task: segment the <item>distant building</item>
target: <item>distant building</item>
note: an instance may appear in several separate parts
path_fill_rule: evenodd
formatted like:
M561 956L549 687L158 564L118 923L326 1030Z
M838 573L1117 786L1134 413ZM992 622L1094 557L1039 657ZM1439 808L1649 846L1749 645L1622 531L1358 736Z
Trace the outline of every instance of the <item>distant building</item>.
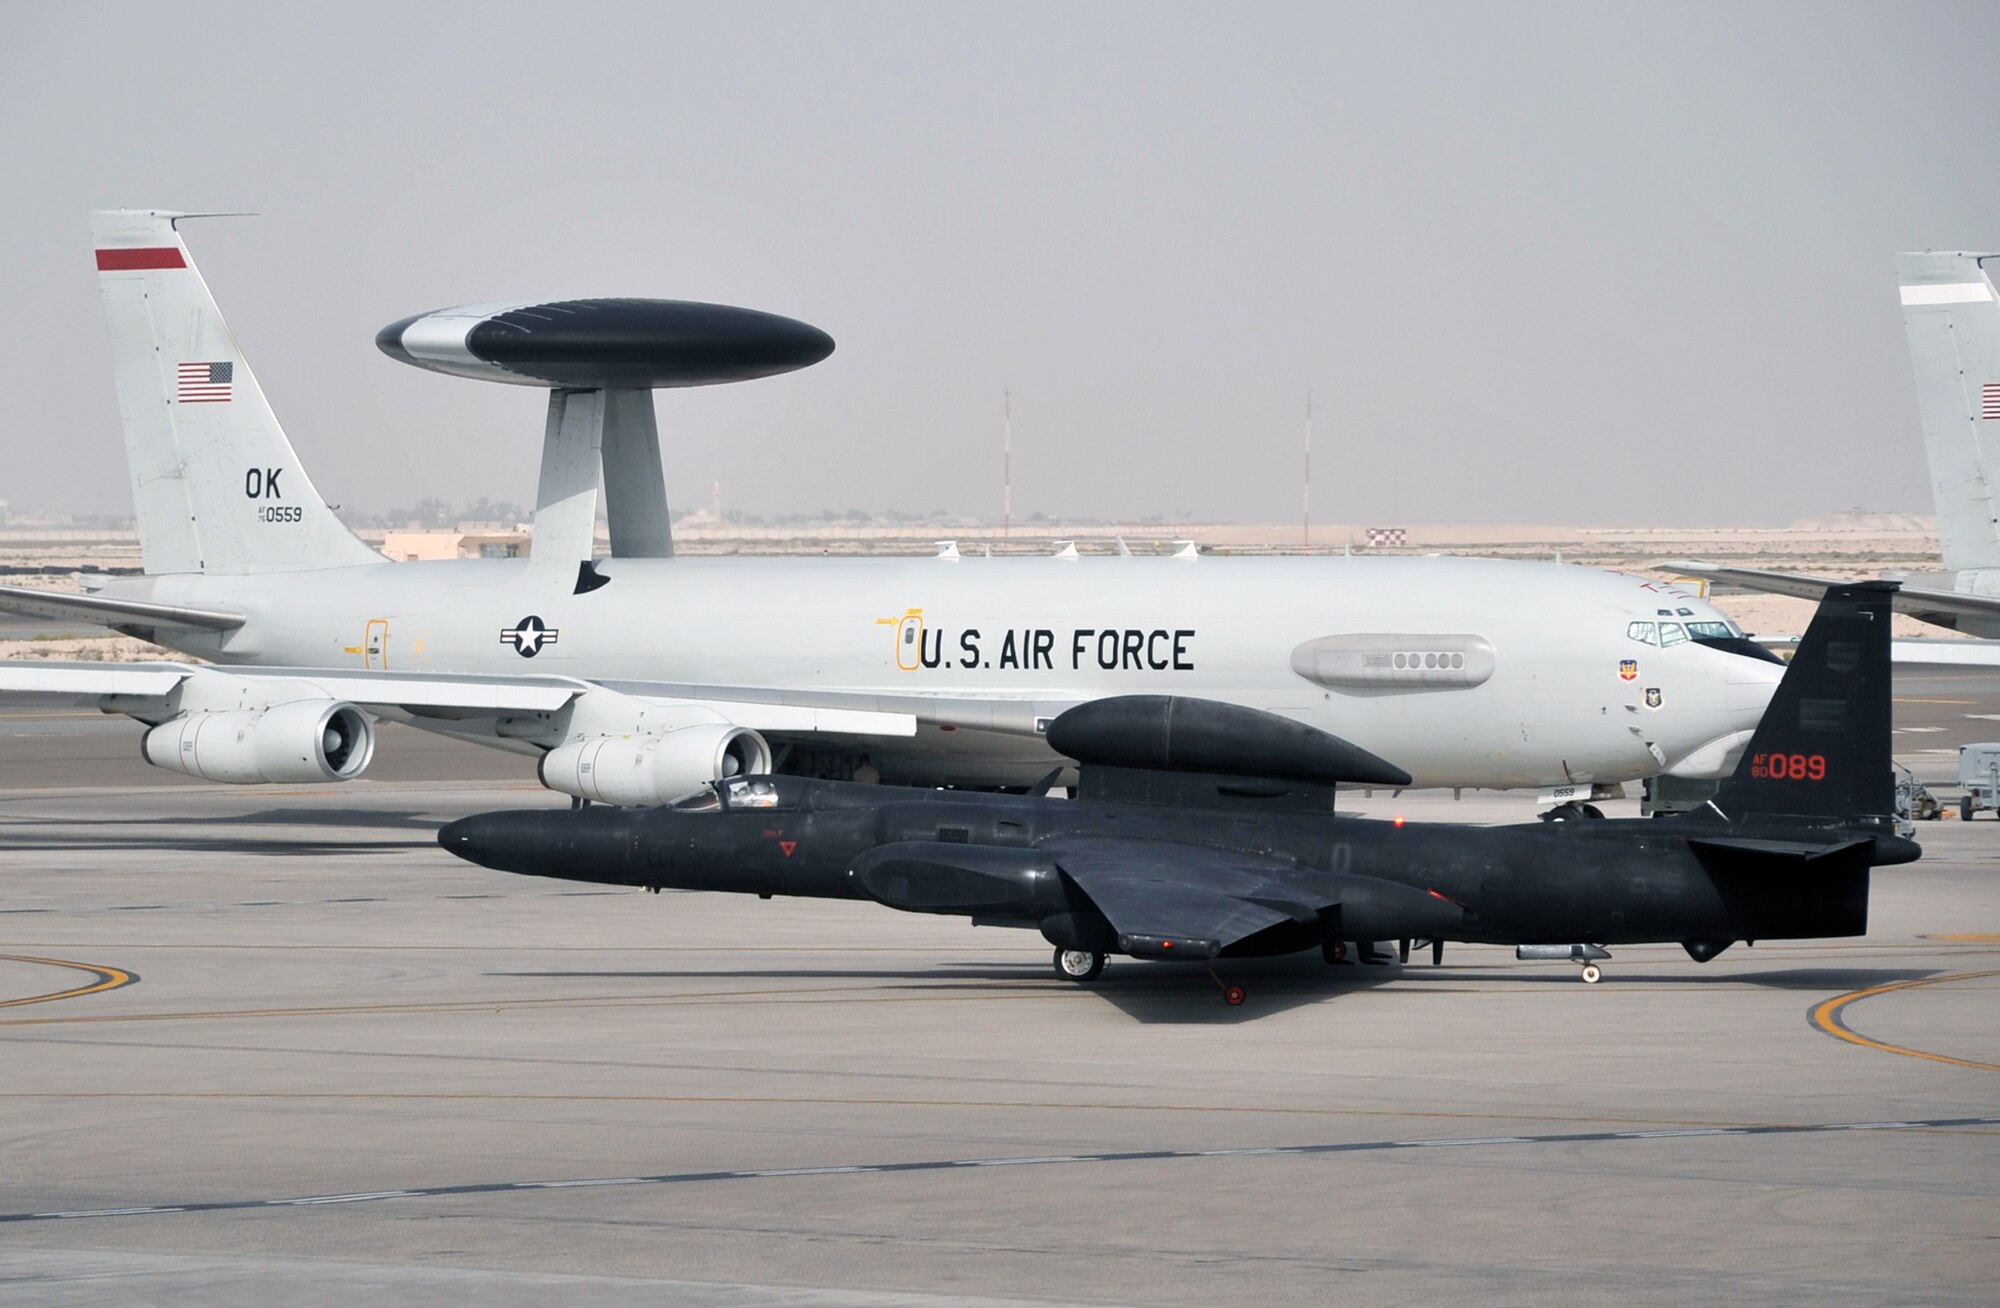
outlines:
M392 561L432 561L471 558L503 558L526 557L531 551L531 533L518 529L452 530L412 530L390 531L385 534L381 551Z

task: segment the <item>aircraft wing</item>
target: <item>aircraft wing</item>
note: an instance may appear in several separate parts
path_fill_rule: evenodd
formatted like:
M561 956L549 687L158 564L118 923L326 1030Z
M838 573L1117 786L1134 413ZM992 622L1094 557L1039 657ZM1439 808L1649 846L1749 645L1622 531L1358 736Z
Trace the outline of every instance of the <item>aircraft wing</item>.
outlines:
M1754 591L1819 601L1829 587L1846 583L1834 578L1732 567L1689 560L1674 560L1661 565L1662 570L1742 587ZM1941 613L2000 618L2000 596L1986 596L1905 585L1892 598L1893 610L1923 619Z
M587 691L601 688L650 702L707 708L738 726L774 734L811 733L911 737L921 724L1035 736L1072 701L1012 700L639 681L595 681L556 675L441 673L350 668L228 667L168 662L122 663L0 660L0 696L23 695L45 701L111 708L145 717L145 705L133 701L156 697L161 715L171 715L164 699L193 676L224 687L233 679L349 701L375 712L398 711L429 718L470 719L525 712L556 712Z
M78 622L107 627L154 627L165 626L225 632L244 625L245 616L237 613L0 584L0 611L64 622Z
M1957 640L1897 639L1891 641L1891 658L1894 666L2000 667L2000 640Z
M1312 922L1326 903L1311 903L1283 879L1289 864L1163 841L1076 838L1044 845L1044 849L1105 916L1130 952L1138 956L1206 958L1269 927L1288 922Z

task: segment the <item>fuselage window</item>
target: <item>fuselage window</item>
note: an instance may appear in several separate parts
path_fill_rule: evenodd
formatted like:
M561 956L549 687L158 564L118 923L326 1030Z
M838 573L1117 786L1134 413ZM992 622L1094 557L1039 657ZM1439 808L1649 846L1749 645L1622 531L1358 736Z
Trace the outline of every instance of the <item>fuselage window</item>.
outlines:
M1686 631L1679 623L1659 623L1660 642L1663 647L1675 645L1684 642L1687 638Z
M1639 621L1630 623L1627 630L1628 638L1650 645L1657 643L1656 627L1654 623Z

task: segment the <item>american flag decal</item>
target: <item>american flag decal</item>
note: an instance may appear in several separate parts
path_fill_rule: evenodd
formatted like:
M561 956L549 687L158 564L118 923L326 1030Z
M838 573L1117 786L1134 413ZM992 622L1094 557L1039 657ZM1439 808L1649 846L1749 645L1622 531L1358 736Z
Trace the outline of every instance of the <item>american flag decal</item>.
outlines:
M1989 382L1984 384L1981 391L1981 419L1991 421L2000 421L2000 383Z
M214 403L229 402L232 398L233 362L193 362L178 364L178 385L177 398L180 403Z

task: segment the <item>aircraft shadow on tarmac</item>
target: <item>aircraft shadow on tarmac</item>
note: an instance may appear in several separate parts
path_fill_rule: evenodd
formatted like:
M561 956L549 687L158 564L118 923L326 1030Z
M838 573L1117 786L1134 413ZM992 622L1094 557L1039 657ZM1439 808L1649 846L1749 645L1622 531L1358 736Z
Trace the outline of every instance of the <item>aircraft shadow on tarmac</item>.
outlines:
M1238 1008L1222 1004L1218 988L1200 967L1182 964L1113 965L1096 981L1081 989L1142 1023L1241 1023L1401 982L1434 994L1562 985L1581 988L1582 984L1569 968L1495 970L1460 967L1342 965L1331 968L1313 956L1296 958L1221 960L1216 975L1249 991L1248 1001ZM997 997L1008 987L1024 984L1070 990L1072 983L1055 981L1040 962L886 968L859 962L852 968L757 968L492 971L487 976L519 979L644 980L878 981L903 989L963 992L965 982L992 983ZM1617 974L1624 986L1753 986L1834 994L1935 975L1936 968L1809 968L1751 973L1710 971L1703 973L1643 971L1636 965ZM1619 986L1608 979L1603 993L1610 998Z
M1330 967L1316 958L1223 960L1215 973L1228 982L1246 986L1250 1000L1238 1008L1223 1004L1219 987L1200 967L1182 964L1113 964L1098 980L1083 987L1051 977L1046 961L887 968L860 961L852 968L746 968L617 970L549 970L488 972L493 977L550 979L703 980L816 980L879 981L900 988L964 994L966 982L991 983L996 997L1004 997L1014 987L1026 985L1037 991L1079 992L1103 1000L1139 1022L1244 1022L1374 987L1398 978L1394 967L1352 966Z
M401 853L426 846L430 841L317 841L240 839L160 836L144 839L133 837L97 837L85 835L74 837L5 838L5 847L11 851L57 850L76 851L229 854L265 856L320 857L335 855Z
M90 818L93 827L142 827L152 830L160 827L241 826L324 827L372 827L423 831L430 839L416 843L434 843L439 824L435 815L419 810L347 810L303 807L269 809L250 813L196 816L113 818ZM68 818L51 818L22 815L0 816L0 826L39 825L72 820Z

